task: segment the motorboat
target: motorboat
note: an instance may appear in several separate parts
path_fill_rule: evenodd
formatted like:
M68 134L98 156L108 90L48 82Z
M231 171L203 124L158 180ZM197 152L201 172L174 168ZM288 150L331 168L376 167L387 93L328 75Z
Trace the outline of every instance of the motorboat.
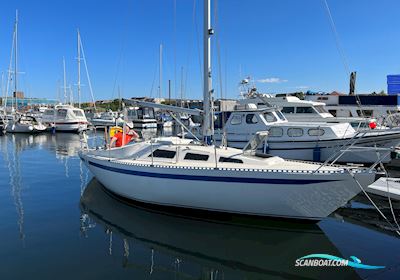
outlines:
M126 112L127 115L126 118L128 122L132 122L134 127L136 128L140 128L144 129L149 128L157 128L157 121L155 118L154 108L144 107L132 106L127 109Z
M246 106L242 106L231 112L224 112L217 114L217 119L215 123L215 141L224 142L230 147L243 148L252 137L259 131L268 131L269 135L261 149L264 153L289 159L313 161L323 161L336 159L335 154L339 155L342 150L350 148L338 158L336 162L353 163L374 163L386 152L379 149L392 149L400 144L400 129L372 129L356 131L350 123L303 122L289 122L277 107L266 107L260 110L255 104L247 104ZM389 152L381 161L387 162L391 160ZM370 147L370 149L364 149L362 153L357 147Z
M120 123L124 121L120 118L118 113L117 112L107 111L108 112L103 112L99 114L94 116L91 120L91 124L95 127L104 127L115 126L115 125Z
M375 180L376 172L373 165L369 168L350 167L286 160L276 156L271 156L257 153L258 146L265 141L269 133L257 133L243 150L213 144L214 126L213 102L211 84L211 69L210 42L213 32L210 23L210 0L204 0L205 17L204 22L204 65L203 110L189 109L166 105L153 105L159 107L164 106L165 111L202 115L203 123L203 137L201 142L175 137L163 137L140 141L118 148L83 147L79 154L81 159L100 183L104 185L109 191L127 199L149 204L176 208L281 218L316 220L321 220L343 205ZM124 100L125 105L133 105L134 101Z
M9 121L6 129L7 133L29 133L33 134L36 133L40 133L46 131L46 126L42 124L39 120L32 116L23 115L19 116L20 115L14 115L14 118L10 121Z
M259 108L264 108L272 106L280 107L281 112L289 122L303 122L310 123L308 122L343 123L350 123L355 130L369 129L370 125L375 128L379 128L379 124L377 124L377 119L371 117L353 116L335 116L330 113L323 102L312 101L308 100L302 100L295 96L286 95L284 96L279 96L268 94L264 94L258 93L256 88L252 87L242 94L243 98L238 101L239 105L255 104Z
M376 119L380 122L386 123L387 118L393 115L399 115L400 111L400 102L399 95L395 94L383 95L366 94L348 95L335 93L337 94L308 94L304 96L306 100L314 102L322 102L325 104L325 108L332 114L338 117L371 117Z
M57 105L53 108L50 108L45 110L43 114L42 119L43 124L47 126L48 129L55 129L55 131L66 132L78 132L86 130L88 127L88 122L84 113L83 109L76 108L71 105Z

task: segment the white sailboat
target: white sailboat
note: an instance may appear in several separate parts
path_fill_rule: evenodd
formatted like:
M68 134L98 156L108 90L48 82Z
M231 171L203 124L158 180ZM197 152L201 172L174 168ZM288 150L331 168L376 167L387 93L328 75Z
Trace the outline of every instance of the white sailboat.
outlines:
M254 151L258 144L265 140L266 135L257 134L249 143L249 149L244 151L236 149L211 145L213 134L213 110L212 105L210 40L213 33L210 17L210 0L204 0L204 39L204 85L203 144L175 137L161 138L139 142L121 148L109 149L83 149L80 153L80 157L99 181L110 191L125 198L157 205L230 213L287 218L319 220L327 216L360 192L362 187L367 186L375 180L375 172L372 168L368 169L357 168L349 169L344 167L285 160L274 156L260 156ZM172 111L196 113L200 111L176 107L164 106Z
M12 107L12 114L8 120L8 123L5 130L9 133L39 133L45 131L46 127L41 123L41 121L34 117L22 115L17 112L18 108L18 104L17 100L18 94L18 79L17 81L18 73L18 11L16 11L16 18L14 27L13 40L13 45L12 49L14 52L14 69L15 70L11 71L11 58L10 62L9 77L7 84L7 93L10 84L11 78L11 73L15 74L14 75L14 85L13 104L15 104L16 108Z
M46 125L47 129L54 129L59 132L80 132L88 129L88 122L84 112L82 109L74 107L70 101L71 104L65 104L57 105L53 108L49 108L45 110L42 117L42 121L44 125ZM64 85L64 95L65 103L67 103L67 90L66 79L65 60L63 59ZM78 89L80 86L80 79L78 83ZM80 96L80 91L78 91Z

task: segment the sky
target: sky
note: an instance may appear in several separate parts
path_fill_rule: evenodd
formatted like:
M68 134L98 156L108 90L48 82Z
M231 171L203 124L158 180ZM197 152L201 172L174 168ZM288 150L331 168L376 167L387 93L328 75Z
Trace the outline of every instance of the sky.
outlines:
M19 87L28 97L63 98L63 56L66 62L67 85L71 85L76 101L77 65L77 28L80 30L89 74L95 100L117 98L119 94L125 98L139 96L159 97L159 45L163 44L163 64L162 97L168 97L168 80L171 80L171 96L178 97L183 96L189 98L202 98L202 52L203 0L39 0L3 1L0 11L0 71L4 73L3 89L7 80L16 8L19 14L18 73ZM357 93L386 91L386 74L400 74L400 25L397 20L400 0L327 0L337 33L332 28L324 0L212 0L213 6L212 14L215 33L212 40L213 82L216 98L239 98L239 81L249 76L261 92L276 93L303 91L348 92L349 71L357 71ZM82 100L88 102L91 98L85 68L82 63Z

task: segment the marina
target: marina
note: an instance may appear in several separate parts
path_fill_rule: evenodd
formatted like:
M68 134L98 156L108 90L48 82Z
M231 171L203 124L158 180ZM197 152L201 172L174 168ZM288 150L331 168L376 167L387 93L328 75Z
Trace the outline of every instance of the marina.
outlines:
M379 279L395 279L399 273L397 265L399 240L395 231L390 229L361 194L344 207L339 209L327 218L316 224L293 223L276 220L210 215L178 211L173 212L131 203L107 192L101 184L91 176L79 159L80 140L77 134L58 133L54 135L50 134L30 135L10 134L0 138L1 154L0 174L2 178L0 197L2 208L1 217L2 257L1 270L5 279L23 279L32 275L38 278L49 279L56 275L62 279L78 278L129 277L165 279L187 279L210 278L212 274L215 279L255 278L260 279L302 277L317 279L324 277L377 278L377 271L330 268L297 268L293 266L298 257L317 251L346 257L350 254L363 257L363 263L384 264L388 269L378 272ZM386 214L390 213L386 200L373 197Z
M308 58L301 71L295 70L299 62L290 55L278 62L268 53L270 63L255 57L259 44L275 48L285 44L256 35L252 45L240 45L225 37L246 30L251 34L264 23L251 19L245 29L230 18L233 11L251 11L241 4L229 6L226 1L206 0L159 2L154 6L146 2L135 4L143 8L138 16L132 17L132 3L119 0L119 5L90 7L93 26L71 14L56 25L64 31L54 36L53 47L42 52L50 56L40 69L27 66L25 57L38 55L38 38L31 42L32 34L44 35L36 30L39 11L28 2L21 5L37 10L33 15L7 5L16 12L12 21L8 14L10 40L0 46L0 56L8 51L9 62L1 62L0 107L0 237L2 241L0 272L2 279L236 279L398 279L400 275L400 79L392 59L381 58L383 67L372 74L365 65L349 63L341 42L336 20L332 8L345 12L344 6L320 0L344 70L329 69L333 84L326 79L328 62L333 63L331 55L324 54L322 59ZM297 8L272 1L277 12L286 9L297 15L297 9L314 9L314 4L296 2ZM164 12L172 22L172 31L146 15L150 11ZM284 31L290 23L280 24L273 12L265 22ZM309 26L306 16L297 27L313 38L311 30L322 26ZM318 57L326 51L307 48L298 45L298 52ZM247 71L254 72L255 77L278 71L280 77L253 78ZM134 36L120 26L142 26ZM392 32L386 18L380 24L383 31ZM239 66L239 75L234 75L229 61ZM117 65L115 76L111 78L110 61ZM244 54L252 61L243 72ZM35 77L32 88L24 68ZM313 86L299 86L299 81L313 81ZM66 31L66 27L79 22L82 26ZM376 91L386 77L386 90ZM352 68L361 67L361 80ZM40 70L47 74L45 79L37 77ZM322 69L308 66L311 60ZM60 60L58 67L46 63ZM99 38L98 30L103 30L105 38ZM89 49L85 55L83 37ZM84 11L90 11L86 3L82 3ZM363 4L372 14L371 4ZM257 3L264 9L270 13L264 3ZM57 85L50 90L50 80ZM115 42L122 44L117 52ZM235 52L228 56L227 48Z

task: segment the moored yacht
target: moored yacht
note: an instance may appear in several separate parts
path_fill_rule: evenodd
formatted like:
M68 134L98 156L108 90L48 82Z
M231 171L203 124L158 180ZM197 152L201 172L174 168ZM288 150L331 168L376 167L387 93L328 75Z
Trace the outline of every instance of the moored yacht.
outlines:
M153 108L145 107L141 107L136 106L132 107L129 107L127 111L127 117L126 119L130 122L132 122L134 127L137 128L157 128L157 121L155 118L154 110Z
M88 122L82 109L76 108L70 105L56 105L55 108L46 109L42 117L42 121L44 125L46 125L48 129L55 129L56 131L67 132L78 132L86 130L88 126Z
M374 169L353 168L285 160L279 157L260 155L256 152L257 146L265 141L266 134L256 134L244 151L210 144L214 135L212 102L210 40L213 33L210 20L210 0L204 0L205 17L204 22L204 89L203 112L171 106L165 106L166 111L201 113L203 117L203 143L172 137L152 139L134 143L120 148L104 149L81 149L79 156L98 180L110 191L125 198L155 205L251 215L318 220L325 217L347 202L375 179Z
M264 108L272 105L281 108L281 112L285 115L286 119L291 122L315 122L338 123L350 123L356 130L368 128L370 123L374 123L374 128L377 120L370 117L352 116L343 117L332 115L325 106L325 103L306 100L302 100L295 96L278 96L267 94L259 94L256 89L252 87L243 98L237 102L242 105L251 104L256 104L258 108Z
M45 126L36 118L32 116L20 115L22 116L16 115L14 115L14 118L10 121L9 121L6 129L7 133L40 133L45 131L46 130L46 126Z
M349 148L355 148L344 153L336 161L346 163L350 162L355 163L375 163L385 152L374 149L374 147L385 148L393 148L400 144L400 129L382 129L357 131L348 123L302 122L288 122L285 116L275 107L267 107L263 109L258 109L253 103L232 112L224 112L219 114L216 123L215 140L219 142L226 142L228 146L238 148L243 148L250 139L259 131L268 131L269 133L261 149L265 153L289 159L316 161L325 161L329 159L335 160L334 154L339 155L341 150ZM370 147L372 148L361 152L354 147ZM387 156L382 159L385 163L390 161L390 156Z
M108 112L103 112L92 117L91 121L90 121L93 126L96 127L104 127L113 126L119 123L123 122L124 121L120 118L118 113L117 112L107 111Z

